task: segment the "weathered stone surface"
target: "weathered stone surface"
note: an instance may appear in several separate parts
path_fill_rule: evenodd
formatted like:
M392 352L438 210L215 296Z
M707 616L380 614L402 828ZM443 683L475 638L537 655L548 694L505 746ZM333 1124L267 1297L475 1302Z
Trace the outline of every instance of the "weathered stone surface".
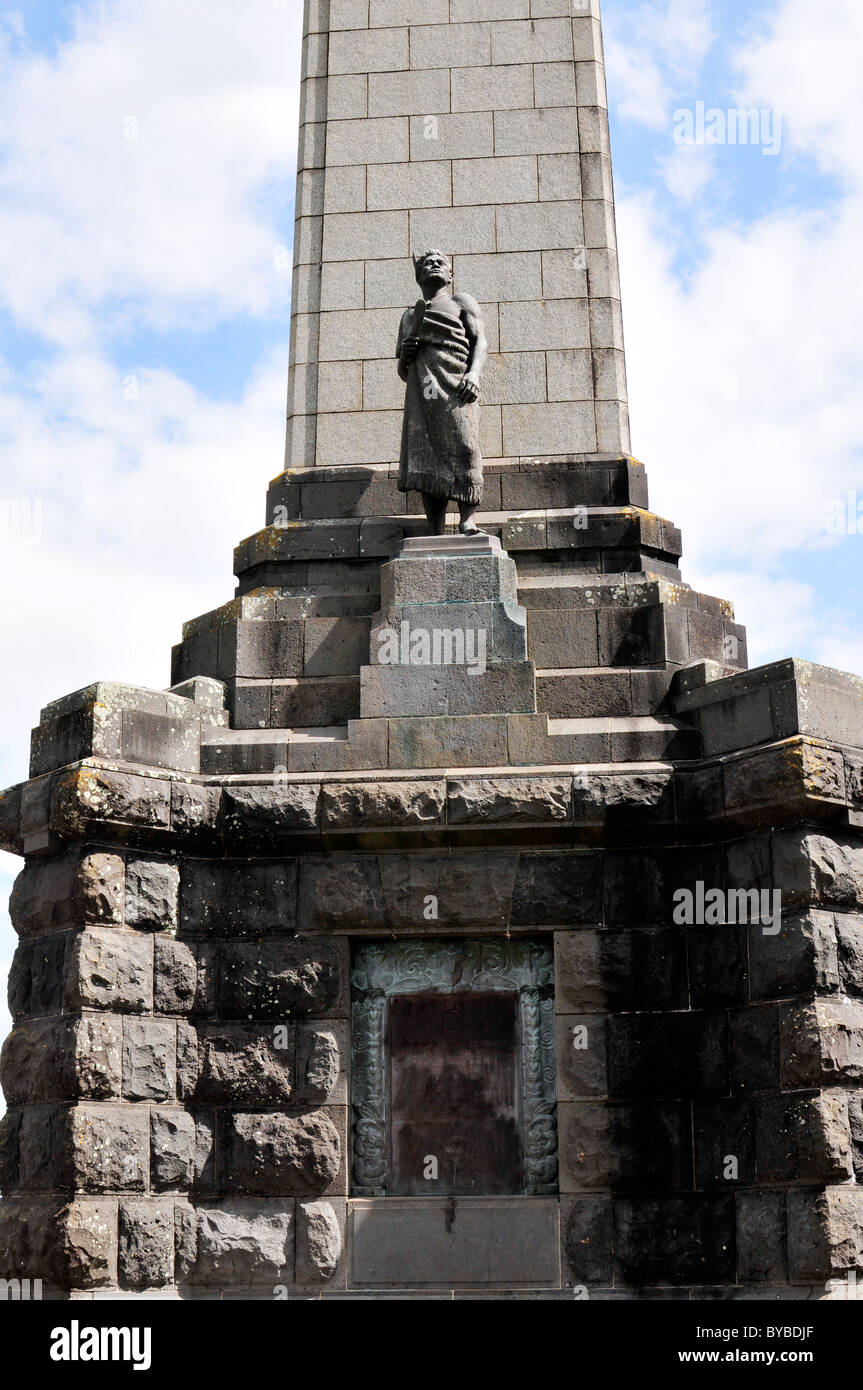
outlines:
M314 1285L330 1281L338 1268L341 1258L343 1241L342 1228L344 1221L344 1207L340 1218L332 1202L327 1201L297 1202L296 1263L296 1281L300 1284Z
M847 1100L841 1092L823 1092L817 1095L760 1097L756 1106L756 1145L759 1180L770 1183L846 1183L853 1175Z
M451 779L448 784L448 820L453 825L490 822L503 824L524 823L565 823L572 818L572 778L528 778Z
M63 1012L64 970L68 952L75 938L71 932L21 940L14 954L7 985L7 995L10 1013L16 1021L25 1017L40 1017Z
M612 1201L605 1197L579 1197L572 1202L566 1217L564 1248L568 1275L566 1283L578 1285L610 1285L612 1281Z
M0 849L12 854L23 854L23 838L21 828L21 807L22 787L18 785L0 793Z
M20 1163L20 1185L23 1191L52 1191L62 1187L67 1171L69 1140L69 1108L63 1105L29 1106L20 1113L19 1157Z
M512 899L512 925L571 926L600 922L602 913L600 859L592 853L549 854L524 854L520 855Z
M855 1000L824 1000L803 1004L785 1004L780 1009L781 1072L783 1088L844 1084L863 1081L863 1002Z
M188 861L183 866L180 893L180 922L183 932L193 935L208 934L219 936L257 936L271 932L291 931L295 926L297 870L295 861L262 864L239 861L206 862Z
M173 932L177 929L178 913L179 868L169 860L138 857L129 857L126 866L126 901L125 910L127 926L140 930Z
M416 782L402 781L327 783L322 786L321 809L321 828L336 830L423 827L442 823L445 800L445 783L440 780Z
M631 1190L674 1190L691 1185L691 1143L688 1108L680 1104L638 1106L605 1105L578 1102L559 1104L561 1192L576 1192L620 1188Z
M282 838L301 831L314 831L318 824L318 806L320 798L320 785L315 783L291 783L279 781L276 785L247 787L226 787L223 796L223 824L226 841L233 847L255 849L261 845L276 843Z
M617 775L586 774L575 778L573 800L575 822L611 825L649 817L664 820L671 818L673 806L673 775L670 771Z
M193 1097L197 1081L199 1065L199 1052L196 1028L183 1020L178 1020L176 1024L176 1080L177 1098L183 1101L189 1101Z
M122 857L112 853L74 851L61 857L30 860L16 880L10 900L10 916L18 934L24 937L90 924L121 924L123 919L124 865Z
M197 1028L199 1068L195 1099L199 1102L243 1106L286 1105L293 1095L295 1041L294 1030L242 1024L206 1024ZM280 1035L283 1030L286 1035L284 1041Z
M686 1014L652 1015L647 1014L613 1017L608 1021L608 1057L610 1094L643 1099L647 1097L717 1095L725 1093L728 1084L727 1043L727 1022L724 1016L704 1012Z
M789 1192L787 1198L789 1275L793 1282L822 1282L834 1274L860 1268L863 1263L863 1192L860 1188L839 1186L823 1191L802 1190Z
M87 766L59 776L52 799L51 824L56 833L71 837L81 838L108 825L152 829L166 829L170 823L170 784L157 777L147 777Z
M683 1009L687 1002L686 951L684 931L680 928L636 928L623 930L585 930L555 933L555 987L563 1006L574 1012L626 1012L644 1009Z
M121 1200L119 1204L118 1253L118 1276L121 1287L133 1289L155 1289L173 1283L175 1238L174 1221L174 1204L170 1201L147 1198Z
M71 1167L69 1181L74 1189L88 1193L141 1192L146 1190L149 1173L149 1117L147 1109L102 1105L78 1105L71 1114Z
M300 923L308 930L338 928L345 930L354 927L383 925L386 911L377 858L340 858L321 861L303 861L300 868Z
M173 1014L206 1014L214 1010L217 975L215 947L205 943L187 943L168 937L157 936L154 941L154 1007L157 1012Z
M729 1017L730 1056L732 1091L751 1094L779 1090L780 1084L779 1013L776 1005L762 1005L732 1012Z
M557 1016L556 1025L558 1095L563 1101L577 1098L606 1096L608 1089L606 1030L605 1019L593 1014L567 1014Z
M177 1058L177 1032L175 1023L155 1020L125 1018L123 1026L123 1095L126 1100L169 1100L176 1096Z
M798 830L778 831L773 837L773 873L776 884L782 888L784 907L822 906L854 911L863 908L863 846L846 837L820 835Z
M195 1175L196 1128L194 1117L184 1109L152 1108L150 1115L150 1139L151 1185L154 1191L185 1191L193 1182Z
M72 939L66 965L64 991L66 1007L70 1010L89 1008L111 1009L117 1012L134 1012L149 1011L153 1006L153 943L151 939L110 928L91 928Z
M0 1192L7 1195L17 1187L19 1182L19 1139L22 1114L18 1111L6 1111L0 1120Z
M118 1018L87 1016L81 1019L34 1020L18 1025L4 1042L0 1064L4 1093L10 1105L69 1100L78 1098L105 1099L119 1095L121 1026Z
M281 1283L290 1283L293 1279L294 1207L293 1201L248 1202L231 1198L218 1204L199 1207L197 1211L197 1256L194 1266L187 1274L191 1282L210 1286L238 1288L248 1285L272 1286Z
M330 1030L306 1026L299 1032L297 1052L297 1068L301 1099L310 1104L322 1104L330 1098L338 1082L341 1068L340 1050L335 1033Z
M221 948L220 1007L222 1016L238 1019L253 1018L286 1020L295 1015L313 1013L327 1014L339 1000L344 981L343 953L337 944L317 939L302 938L283 942L231 943Z
M752 998L778 998L816 992L821 993L835 992L839 987L839 963L837 955L837 936L834 926L834 913L813 910L805 913L783 915L779 932L775 934L765 932L759 923L749 927L749 956Z
M216 832L220 815L222 792L219 787L205 787L174 781L171 785L171 828L187 842L203 841Z
M786 1282L788 1277L785 1229L786 1213L784 1192L741 1193L736 1194L736 1230L737 1276L739 1282L749 1284L768 1283L781 1284Z
M734 1236L735 1221L734 1195L710 1195L658 1198L618 1198L614 1205L614 1257L615 1281L627 1286L687 1285L732 1283L735 1277Z
M834 916L836 938L838 950L839 973L843 989L853 995L863 995L863 916L846 913L839 913Z
M431 921L447 926L494 927L505 930L510 920L513 891L518 865L517 856L497 854L486 856L470 853L457 852L444 855L393 855L380 858L379 863L385 907L385 921L388 928L426 926ZM483 894L477 894L477 882L483 883Z
M325 1191L337 1174L341 1159L341 1147L338 1131L326 1113L320 1111L300 1116L270 1113L260 1114L234 1114L226 1117L223 1145L225 1175L233 1191L274 1195L301 1195Z

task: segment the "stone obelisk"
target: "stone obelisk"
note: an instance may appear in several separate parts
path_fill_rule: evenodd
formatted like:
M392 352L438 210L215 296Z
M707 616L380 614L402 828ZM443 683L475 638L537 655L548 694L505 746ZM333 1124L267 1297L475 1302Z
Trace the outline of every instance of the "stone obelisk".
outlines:
M20 940L9 980L14 1028L1 1057L7 1111L0 1126L0 1277L36 1280L54 1297L281 1298L375 1296L810 1298L841 1296L841 1279L863 1267L863 963L863 686L857 678L792 660L748 672L744 634L727 602L694 592L680 576L680 532L649 510L644 468L630 453L598 0L306 0L287 459L269 489L265 527L237 547L235 596L185 626L167 691L100 683L46 706L33 736L29 779L0 796L0 846L25 858L9 909ZM489 346L480 406L484 484L478 535L429 535L420 493L398 487L404 387L394 353L400 322L416 298L413 257L433 248L453 261L455 294L475 298Z

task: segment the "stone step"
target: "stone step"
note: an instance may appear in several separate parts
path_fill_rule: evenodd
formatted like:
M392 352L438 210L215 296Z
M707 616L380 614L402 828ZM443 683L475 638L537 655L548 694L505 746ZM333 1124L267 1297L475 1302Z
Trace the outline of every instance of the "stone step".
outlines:
M345 726L297 730L211 730L201 748L201 772L207 775L274 774L385 769L418 769L460 767L529 767L688 760L700 757L700 738L697 730L677 720L638 716L557 720L532 714L453 716L352 720Z
M651 557L674 568L682 552L680 531L669 522L648 511L633 507L578 506L566 508L487 511L477 515L480 526L499 537L506 552L572 552L590 557L590 566L602 569L595 557L609 551L618 570L632 570L636 557ZM294 519L270 526L243 541L235 550L235 573L238 578L278 564L327 560L350 561L392 559L401 549L405 537L425 534L425 518L398 515L314 520Z
M648 506L647 474L642 464L630 457L602 456L551 456L484 461L484 507L488 510L527 509L580 506ZM423 515L420 497L397 490L398 468L383 465L362 467L319 467L289 470L271 481L267 501L267 525L293 520L324 520L333 518Z

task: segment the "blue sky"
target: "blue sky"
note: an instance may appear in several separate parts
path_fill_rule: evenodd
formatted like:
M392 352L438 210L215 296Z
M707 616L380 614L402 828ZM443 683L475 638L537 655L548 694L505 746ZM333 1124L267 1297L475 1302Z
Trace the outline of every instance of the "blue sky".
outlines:
M164 687L181 622L230 597L232 545L262 524L265 484L281 467L288 334L299 57L299 13L263 0L106 0L102 3L21 0L0 7L0 499L20 504L14 521L0 520L0 581L7 596L1 635L8 678L0 695L0 786L26 776L28 735L42 704L99 677ZM863 492L862 280L858 263L863 237L863 90L857 66L863 47L863 6L853 0L605 0L604 9L634 449L648 466L654 508L683 526L687 580L732 600L749 628L753 664L791 653L862 672L860 560L863 532L836 536L824 523L832 499ZM771 157L758 146L675 144L677 116L702 104L725 113L744 104L781 120L781 151ZM0 855L0 899L5 899L17 862ZM13 938L8 924L0 926L0 972L9 962Z

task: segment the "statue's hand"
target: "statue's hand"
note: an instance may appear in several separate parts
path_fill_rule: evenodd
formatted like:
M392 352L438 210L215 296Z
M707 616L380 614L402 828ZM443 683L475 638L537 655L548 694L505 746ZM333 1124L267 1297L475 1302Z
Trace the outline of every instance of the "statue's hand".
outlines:
M404 340L402 345L400 354L402 362L409 365L415 358L420 346L420 339L417 337L409 337Z
M466 403L473 403L478 399L480 392L480 383L478 377L473 373L466 373L456 390L456 397Z

